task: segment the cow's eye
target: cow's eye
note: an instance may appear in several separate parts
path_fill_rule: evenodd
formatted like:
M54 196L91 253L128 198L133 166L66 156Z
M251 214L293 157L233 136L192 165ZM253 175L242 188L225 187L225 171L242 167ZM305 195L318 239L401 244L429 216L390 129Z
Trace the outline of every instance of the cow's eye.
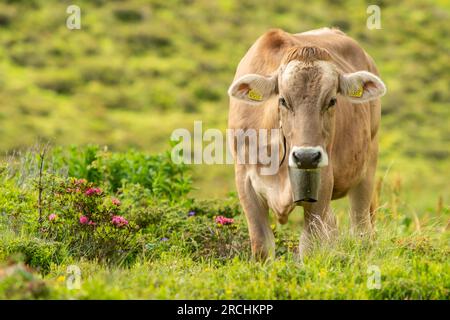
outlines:
M280 97L279 100L279 105L283 106L284 107L288 108L286 100L282 97Z
M333 98L329 101L328 108L330 108L336 105L337 99L335 98Z

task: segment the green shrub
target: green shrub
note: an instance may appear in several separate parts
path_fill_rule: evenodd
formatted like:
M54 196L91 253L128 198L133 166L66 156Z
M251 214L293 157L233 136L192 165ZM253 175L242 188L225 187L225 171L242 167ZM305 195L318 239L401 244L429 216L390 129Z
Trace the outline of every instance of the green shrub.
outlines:
M155 258L171 247L176 247L186 253L193 256L197 259L207 259L211 258L226 259L247 252L249 247L246 223L240 214L240 208L239 203L235 197L231 197L222 201L205 200L201 201L187 198L181 198L174 202L154 196L140 184L128 184L119 190L122 204L122 209L141 232L140 242L145 241L144 253ZM234 219L234 223L229 225L220 225L215 220L217 216L223 216Z
M191 189L191 180L185 165L177 165L172 162L168 152L158 155L151 156L141 152L133 151L129 151L125 153L112 153L106 150L101 150L99 146L91 145L83 148L73 146L68 149L57 149L54 154L53 162L56 168L67 168L69 177L84 178L91 182L98 184L104 184L109 192L115 192L126 183L138 184L149 190L152 195L173 200L186 195Z
M49 273L52 264L59 264L63 262L63 260L67 258L67 254L65 246L60 242L43 239L35 237L22 237L18 237L3 239L0 243L0 256L3 260L11 256L19 256L19 259L23 261L27 265L38 270L40 272L44 274Z
M129 31L125 33L126 41L126 47L132 54L137 55L142 54L148 51L152 50L160 54L165 56L169 56L173 54L173 48L172 39L167 31L163 29L159 30L150 30L147 28L134 28Z
M64 94L66 95L74 93L80 83L80 79L79 74L75 72L67 71L62 72L61 70L52 70L46 73L39 73L39 76L36 81L37 85L42 89L51 90L59 94Z
M113 10L114 17L115 16L119 21L126 22L137 22L141 21L144 17L142 12L136 9L123 7L119 7Z
M38 214L36 208L36 200L33 194L27 190L18 186L15 181L5 178L6 171L2 174L0 174L0 231L6 229L6 228L11 229L17 232L31 232L36 231L36 225L38 218Z
M8 27L17 15L17 10L15 7L3 5L0 5L0 26L4 27Z
M167 248L172 246L182 250L183 253L190 255L195 259L216 259L224 261L235 256L247 255L250 248L246 223L241 217L233 219L233 223L226 226L216 222L217 216L221 216L219 212L225 213L227 217L231 217L233 213L224 208L216 211L212 208L207 212L197 212L189 208L189 206L176 206L159 203L134 211L135 220L141 222L142 234L151 236L153 241L146 244L146 253L154 257L163 253ZM163 245L159 244L163 241Z

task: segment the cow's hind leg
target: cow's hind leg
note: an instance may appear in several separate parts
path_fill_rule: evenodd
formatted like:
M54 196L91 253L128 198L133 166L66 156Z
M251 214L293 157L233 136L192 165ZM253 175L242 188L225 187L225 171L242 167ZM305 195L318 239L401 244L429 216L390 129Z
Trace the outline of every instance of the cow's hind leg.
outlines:
M371 204L373 189L373 184L370 179L365 178L364 180L359 183L356 187L352 189L349 193L351 208L350 216L351 220L351 227L354 234L362 236L367 235L371 235L373 231L372 220L370 211L371 209Z
M269 210L266 202L262 199L258 197L251 184L251 180L248 178L243 181L237 183L237 187L241 204L245 213L249 232L253 257L259 260L265 260L269 258L273 258L275 255L275 240L273 232L270 227L269 216Z

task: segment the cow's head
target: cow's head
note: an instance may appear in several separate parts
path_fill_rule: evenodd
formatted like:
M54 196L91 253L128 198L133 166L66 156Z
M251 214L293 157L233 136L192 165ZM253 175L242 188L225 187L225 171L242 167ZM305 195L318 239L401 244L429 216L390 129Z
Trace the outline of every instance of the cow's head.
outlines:
M330 55L325 49L314 47L302 47L289 50L282 64L275 74L268 76L253 74L247 74L236 80L229 89L229 95L251 104L258 105L277 95L279 102L280 123L288 144L289 152L289 166L304 169L313 169L328 166L328 155L330 144L334 130L334 117L339 95L355 103L367 102L382 96L386 90L385 85L379 77L367 71L360 71L352 73L342 73L331 60Z

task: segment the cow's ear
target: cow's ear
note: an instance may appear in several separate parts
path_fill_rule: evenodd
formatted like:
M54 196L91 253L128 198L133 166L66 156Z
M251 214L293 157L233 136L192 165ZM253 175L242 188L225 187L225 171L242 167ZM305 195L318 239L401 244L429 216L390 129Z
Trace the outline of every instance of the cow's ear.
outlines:
M242 100L250 104L259 104L265 101L274 94L278 93L277 92L277 75L275 75L268 77L255 74L247 74L233 82L228 91L229 96Z
M369 101L373 100L382 96L386 93L386 87L382 80L378 77L370 72L364 71L359 71L357 72L344 74L340 75L339 80L339 93L349 98L352 102L356 103L360 103Z

